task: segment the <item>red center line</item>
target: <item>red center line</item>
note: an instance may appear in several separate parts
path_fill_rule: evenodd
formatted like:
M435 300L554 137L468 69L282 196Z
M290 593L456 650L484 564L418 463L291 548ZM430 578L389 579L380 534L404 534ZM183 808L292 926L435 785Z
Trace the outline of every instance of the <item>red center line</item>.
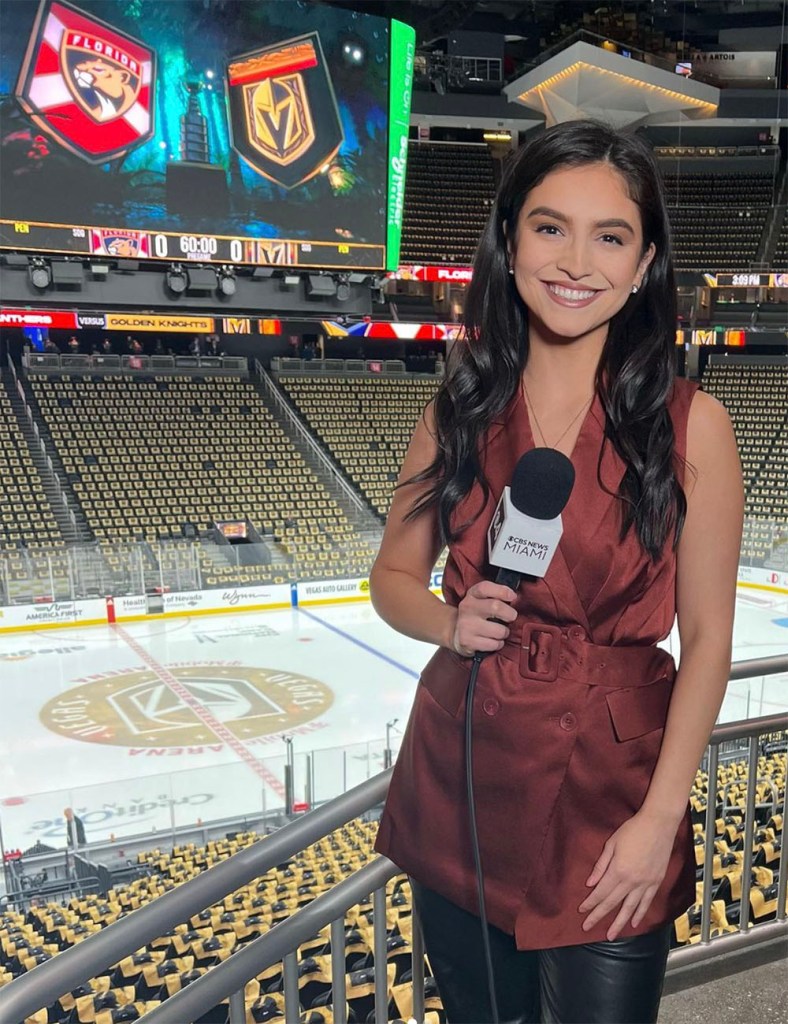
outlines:
M222 742L228 745L251 770L270 787L273 792L284 800L286 796L284 783L250 752L244 743L240 740L199 701L192 694L168 669L157 662L147 650L117 624L113 624L111 628L156 675L167 687L187 705L207 728Z

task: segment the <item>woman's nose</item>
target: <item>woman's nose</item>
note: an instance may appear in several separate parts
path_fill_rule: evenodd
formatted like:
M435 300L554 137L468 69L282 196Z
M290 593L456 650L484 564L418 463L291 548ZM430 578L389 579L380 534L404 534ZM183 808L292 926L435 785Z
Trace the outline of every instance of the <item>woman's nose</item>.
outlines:
M562 248L557 261L557 268L573 279L577 280L591 273L590 255L586 246L581 239L567 239L566 243Z

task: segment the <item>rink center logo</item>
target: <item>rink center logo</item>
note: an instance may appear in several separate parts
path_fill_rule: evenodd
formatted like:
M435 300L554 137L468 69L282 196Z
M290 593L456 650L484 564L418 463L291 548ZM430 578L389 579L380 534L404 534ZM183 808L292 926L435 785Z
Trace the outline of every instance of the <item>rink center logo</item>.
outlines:
M92 678L47 702L39 714L44 725L55 733L85 742L132 747L179 747L221 742L215 730L217 725L242 742L296 728L321 716L333 705L333 691L317 679L283 671L235 665L181 664L167 667L167 674L173 676L184 692L179 694L151 669L124 670Z

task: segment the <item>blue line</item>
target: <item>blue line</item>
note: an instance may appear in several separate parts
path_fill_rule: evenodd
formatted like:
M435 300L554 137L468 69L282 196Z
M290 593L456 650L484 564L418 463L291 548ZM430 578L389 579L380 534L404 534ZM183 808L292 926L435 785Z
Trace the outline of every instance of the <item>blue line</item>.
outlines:
M420 674L388 656L380 651L330 623L322 619L313 613L299 606L297 610L301 614L306 616L341 637L349 641L367 652L391 665L411 677L418 680L420 678Z

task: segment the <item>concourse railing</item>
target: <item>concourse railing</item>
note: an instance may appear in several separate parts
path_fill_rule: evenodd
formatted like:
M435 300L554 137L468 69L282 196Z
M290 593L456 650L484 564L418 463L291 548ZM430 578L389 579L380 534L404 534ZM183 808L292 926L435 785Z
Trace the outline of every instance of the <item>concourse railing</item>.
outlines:
M775 737L778 751L788 738L788 712L715 727L704 761L708 766L709 789L705 818L704 878L700 934L697 941L670 952L668 972L742 948L787 937L786 888L788 881L788 845L785 841L788 787L784 776L782 798L772 806L772 816L782 815L783 839L779 857L775 918L765 923L750 923L752 850L756 824L760 737ZM40 965L0 990L0 1020L5 1024L19 1023L71 990L268 871L356 817L381 804L385 798L393 769L387 770L178 887ZM380 856L165 1001L141 1018L147 1024L186 1024L228 998L231 1024L245 1023L245 985L273 964L282 961L286 1022L300 1019L297 951L300 944L330 925L333 1015L337 1024L346 1024L344 913L372 893L373 913L375 1023L387 1021L388 989L386 950L386 883L401 871L390 861ZM720 745L747 744L741 751L749 756L744 822L740 915L737 932L711 937L712 882L717 812L717 774ZM421 1022L424 1010L424 957L418 921L414 916L412 931L413 1019ZM731 668L730 681L788 672L788 655L737 662Z

